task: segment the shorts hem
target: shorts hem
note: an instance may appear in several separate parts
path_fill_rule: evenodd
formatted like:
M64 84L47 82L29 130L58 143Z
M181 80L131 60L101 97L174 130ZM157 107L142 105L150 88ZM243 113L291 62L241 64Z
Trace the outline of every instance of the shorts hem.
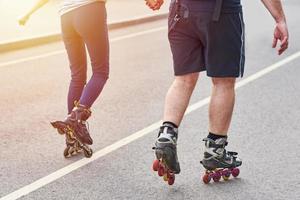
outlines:
M243 77L239 74L235 75L230 75L226 74L222 75L224 74L220 75L215 75L207 73L207 76L213 78L236 78Z
M174 75L177 76L181 76L194 73L199 73L207 70L205 69L202 69L198 70L194 70L182 72L174 72Z

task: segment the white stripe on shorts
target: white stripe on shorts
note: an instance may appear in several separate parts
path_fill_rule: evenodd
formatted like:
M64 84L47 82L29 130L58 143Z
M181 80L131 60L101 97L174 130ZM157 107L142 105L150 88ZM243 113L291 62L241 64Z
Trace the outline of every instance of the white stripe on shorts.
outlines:
M244 28L243 21L241 15L241 13L239 13L239 17L242 31L241 38L241 46L240 57L240 61L239 72L241 76L242 70L241 72L242 68L242 57L244 53Z

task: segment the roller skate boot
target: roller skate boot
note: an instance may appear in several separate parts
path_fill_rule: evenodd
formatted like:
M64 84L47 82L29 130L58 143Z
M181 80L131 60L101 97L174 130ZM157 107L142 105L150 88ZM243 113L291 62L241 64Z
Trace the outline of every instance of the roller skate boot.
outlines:
M225 147L227 146L227 138L220 138L216 140L215 141L208 138L206 138L202 141L205 141L205 148L204 157L202 161L200 161L200 162L206 170L206 171L202 179L205 184L209 183L212 178L214 182L219 182L221 178L221 177L226 181L228 180L230 176L236 177L238 176L240 171L238 167L242 165L242 161L237 157L238 153L229 151L226 151Z
M65 135L66 141L66 147L64 151L64 155L67 159L68 158L77 154L83 151L84 155L88 158L92 156L93 152L91 148L87 144L92 144L92 140L89 134L88 129L85 122L91 114L90 110L83 108L83 106L78 105L77 104L71 113L67 118L67 119L63 121L59 121L51 122L51 125L55 128L56 128L59 134Z
M79 104L75 104L75 106L71 113L64 122L68 124L73 128L75 137L82 143L85 144L92 145L93 143L93 141L90 135L87 125L87 119L91 116L91 112L90 109L89 109L84 106Z
M156 146L152 148L155 150L155 154L157 159L153 161L153 170L158 172L158 176L163 176L164 181L167 181L169 185L173 185L175 181L175 174L179 174L180 172L180 166L178 161L177 152L177 144L178 132L177 128L173 127L173 126L168 124L164 124L160 129L155 145Z
M74 131L71 126L64 121L54 121L56 122L51 122L51 125L55 128L56 128L59 134L64 135L65 135L66 145L66 147L64 151L64 157L67 158L74 156L83 151L85 157L89 158L92 156L93 152L91 148L87 145L83 143L76 138L74 134Z

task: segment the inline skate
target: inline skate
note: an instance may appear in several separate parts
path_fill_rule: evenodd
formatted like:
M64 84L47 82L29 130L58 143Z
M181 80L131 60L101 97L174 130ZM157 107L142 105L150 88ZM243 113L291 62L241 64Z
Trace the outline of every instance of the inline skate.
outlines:
M164 125L160 127L160 131L159 132L158 137L155 143L155 147L153 147L154 152L155 150L156 159L153 163L153 170L157 172L160 177L163 177L164 181L168 182L169 185L173 185L175 181L175 174L179 174L180 172L180 166L178 161L177 152L177 144L178 132L177 128L173 127L173 126L168 124L164 124Z
M242 161L237 157L238 153L236 152L226 151L225 147L227 146L227 138L220 138L214 141L206 137L203 141L205 142L205 148L204 157L202 161L200 161L200 162L206 170L204 175L203 175L202 179L205 184L208 184L212 178L214 182L219 182L222 177L226 182L230 177L231 176L236 177L239 175L240 171L238 167L242 165Z

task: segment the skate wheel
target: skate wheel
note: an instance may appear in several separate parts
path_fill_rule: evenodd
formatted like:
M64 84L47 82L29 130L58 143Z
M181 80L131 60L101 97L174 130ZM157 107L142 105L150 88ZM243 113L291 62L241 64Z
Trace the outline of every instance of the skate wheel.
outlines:
M205 174L202 178L203 182L206 184L208 184L210 182L211 178L209 175L210 174Z
M159 165L158 172L158 174L160 177L164 175L164 171L165 171L163 166Z
M157 159L155 160L154 160L152 168L153 168L153 171L158 171L160 163L161 162Z
M71 155L70 151L69 153L71 147L69 146L68 145L65 149L63 154L65 158L69 158Z
M77 155L77 151L76 148L73 147L69 152L71 155L72 156L73 156Z
M174 176L174 174L168 171L167 173L167 177L169 178L173 176Z
M221 178L221 176L220 172L216 171L218 172L216 172L213 174L213 178L214 182L219 182Z
M86 158L90 158L92 155L93 154L93 150L92 149L88 150L84 149L84 155Z
M225 170L221 173L223 174L222 177L225 181L229 180L231 174L230 170Z
M231 171L227 169L225 170L223 170L222 175L229 177L231 175Z
M222 177L224 181L228 181L229 180L229 176L227 176L223 175Z
M171 175L168 179L168 185L173 185L175 181L175 175Z
M167 174L164 174L163 176L163 180L166 181L170 180L169 179Z
M84 151L82 150L84 149L78 148L76 149L76 153L80 153Z
M233 168L231 172L231 173L233 177L237 177L239 175L240 171L238 168Z

